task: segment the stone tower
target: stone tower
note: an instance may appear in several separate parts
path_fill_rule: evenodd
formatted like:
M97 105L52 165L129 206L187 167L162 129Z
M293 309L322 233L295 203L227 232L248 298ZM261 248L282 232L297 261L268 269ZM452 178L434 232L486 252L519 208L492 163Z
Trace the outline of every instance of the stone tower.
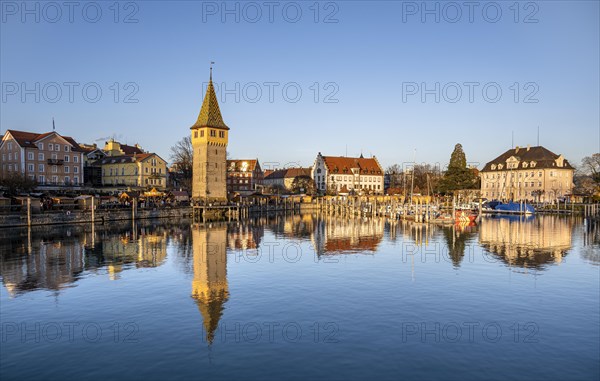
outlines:
M192 197L195 203L206 203L227 201L226 180L226 153L228 141L228 128L223 121L212 81L212 67L207 91L197 121L191 128L191 137L193 153Z

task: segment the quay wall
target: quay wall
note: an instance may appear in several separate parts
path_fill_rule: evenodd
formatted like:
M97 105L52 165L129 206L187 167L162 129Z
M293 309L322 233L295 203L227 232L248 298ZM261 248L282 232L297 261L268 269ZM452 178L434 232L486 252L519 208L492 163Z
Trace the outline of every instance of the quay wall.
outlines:
M37 226L42 225L65 224L92 223L92 211L86 210L84 211L72 211L68 213L64 211L37 213L31 214L31 226ZM150 219L157 218L180 219L188 217L192 214L192 207L183 207L181 208L139 209L136 214L136 219ZM106 223L111 221L128 220L133 219L133 214L131 209L104 209L95 211L95 223ZM0 215L0 227L15 227L28 225L27 214L23 213L16 214Z
M40 213L31 213L31 226L66 224L92 223L92 215L90 210L74 210L72 211L47 211ZM177 220L191 217L193 212L192 207L179 207L175 208L137 209L135 219L147 219L166 218L172 220ZM133 213L131 209L99 209L95 211L95 222L100 224L114 221L129 220L133 220ZM255 215L268 212L280 212L287 211L306 212L318 209L316 204L304 203L306 204L295 204L293 208L276 207L272 206L256 207L252 207L248 208L249 215ZM28 226L28 218L27 214L22 212L13 214L0 214L0 228L9 227L13 227Z

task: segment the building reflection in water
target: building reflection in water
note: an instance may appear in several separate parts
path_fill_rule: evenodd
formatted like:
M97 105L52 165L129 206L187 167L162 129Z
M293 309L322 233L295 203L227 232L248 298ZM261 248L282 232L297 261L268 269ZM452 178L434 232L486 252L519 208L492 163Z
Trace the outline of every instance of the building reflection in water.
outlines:
M192 225L193 271L192 289L191 296L196 302L202 316L207 339L209 344L213 342L215 333L224 310L224 305L229 297L227 277L227 223L216 223L212 224Z
M354 253L358 253L371 254L375 253L384 236L385 219L379 218L346 217L325 215L321 217L315 217L313 233L311 240L318 256Z
M540 269L549 264L560 263L571 247L573 226L577 219L548 215L538 215L533 217L508 216L504 217L486 218L481 222L479 241L480 245L506 263L511 266Z
M39 290L50 290L59 291L67 287L73 287L84 274L108 274L109 279L116 280L124 269L160 266L166 258L168 240L180 238L182 227L166 225L155 226L145 223L122 222L100 227L85 225L67 227L63 226L45 227L33 229L7 229L0 232L3 243L0 248L0 274L4 285L11 297L30 291Z

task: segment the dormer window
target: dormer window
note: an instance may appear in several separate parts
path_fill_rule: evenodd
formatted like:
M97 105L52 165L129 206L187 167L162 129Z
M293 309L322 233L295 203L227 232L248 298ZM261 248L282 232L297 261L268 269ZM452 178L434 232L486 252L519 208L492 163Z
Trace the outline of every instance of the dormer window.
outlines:
M492 170L495 170L496 169L496 165L494 164L492 164L491 167Z
M503 165L502 164L498 164L498 168L500 171L503 167Z
M528 163L526 162L525 162L522 164L523 168L527 168L528 167Z

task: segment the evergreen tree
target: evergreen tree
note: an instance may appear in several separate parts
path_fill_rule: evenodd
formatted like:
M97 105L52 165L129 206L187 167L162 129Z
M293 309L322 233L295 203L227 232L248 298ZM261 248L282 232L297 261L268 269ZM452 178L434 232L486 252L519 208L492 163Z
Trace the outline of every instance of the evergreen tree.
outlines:
M467 160L461 144L456 144L451 156L447 171L445 173L439 184L439 191L442 193L449 193L456 190L467 189L473 189L477 187L477 178L473 171L467 167Z

